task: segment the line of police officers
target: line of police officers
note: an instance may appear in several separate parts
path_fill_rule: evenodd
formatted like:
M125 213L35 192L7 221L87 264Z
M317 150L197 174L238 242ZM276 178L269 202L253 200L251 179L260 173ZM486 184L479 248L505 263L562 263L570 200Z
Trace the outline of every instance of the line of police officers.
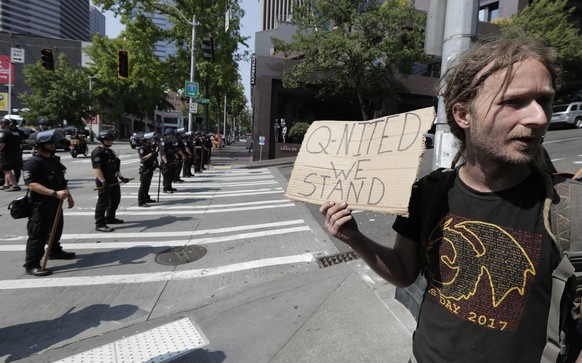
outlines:
M57 228L49 255L49 259L75 259L75 253L63 251L59 241L62 233L64 222L60 202L68 199L68 208L74 207L74 200L68 189L65 174L66 168L55 154L55 142L64 136L63 129L52 129L33 133L28 141L37 150L24 164L24 181L29 191L29 197L32 207L27 226L28 237L24 267L27 274L38 276L50 275L51 271L40 266L45 247L49 241L54 218L59 219ZM164 193L173 193L172 182L181 181L180 174L184 177L193 177L191 169L194 165L194 173L201 173L210 160L211 152L211 139L199 132L195 134L180 129L175 131L169 129L164 132L164 138L158 142L157 135L153 132L144 134L138 152L140 163L140 186L138 194L138 206L149 207L149 203L157 202L148 194L156 167L160 168L164 181ZM123 220L116 218L116 212L121 200L120 184L131 180L122 176L120 159L111 147L117 134L114 130L101 131L97 138L101 144L91 152L91 160L98 198L95 210L95 229L101 232L110 232L114 230L107 224L122 224Z

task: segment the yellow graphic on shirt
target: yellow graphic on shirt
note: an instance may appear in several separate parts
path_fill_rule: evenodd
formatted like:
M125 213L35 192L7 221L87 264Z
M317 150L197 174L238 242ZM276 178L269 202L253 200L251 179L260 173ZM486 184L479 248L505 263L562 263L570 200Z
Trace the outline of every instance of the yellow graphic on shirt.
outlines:
M468 299L476 293L480 280L487 277L491 288L492 304L495 309L513 290L523 297L528 273L535 277L536 272L533 264L523 247L505 229L493 224L476 221L465 221L452 225L452 218L440 223L430 236L427 251L428 255L433 257L432 263L439 263L439 269L430 268L430 272L434 286L444 298L455 300ZM442 230L442 237L436 236L435 232ZM437 251L430 251L438 245Z

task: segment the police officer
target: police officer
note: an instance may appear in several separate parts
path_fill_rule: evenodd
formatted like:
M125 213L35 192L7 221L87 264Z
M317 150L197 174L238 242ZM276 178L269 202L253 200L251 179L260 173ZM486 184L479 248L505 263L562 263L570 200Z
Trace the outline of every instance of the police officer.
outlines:
M176 151L173 140L174 134L174 129L167 129L164 133L164 138L161 140L160 145L159 154L160 152L161 162L160 167L162 172L163 180L163 189L164 193L171 194L178 189L172 188L172 183L174 179L176 164Z
M92 151L91 158L92 165L96 178L95 180L98 191L98 199L95 210L95 222L97 231L106 232L114 231L106 224L120 224L125 221L117 219L115 215L121 199L120 181L126 183L130 180L123 177L120 172L120 160L111 148L115 137L115 130L101 131L97 138L101 144Z
M59 128L32 134L30 139L37 149L37 153L26 160L23 167L24 181L30 192L29 198L33 205L27 226L28 237L24 267L27 274L35 276L45 276L51 274L51 270L41 270L40 263L58 210L59 202L66 199L68 203L68 208L72 208L74 204L73 198L67 187L65 176L66 167L60 161L60 157L54 155L56 140L64 135ZM59 243L63 228L63 215L61 209L51 250L49 254L49 259L63 259L67 260L75 258L75 253L64 251Z
M193 134L190 130L184 134L184 140L186 155L183 166L182 173L182 177L193 177L192 170L192 166L195 161L195 148Z
M180 178L180 174L182 170L185 161L188 155L187 153L185 144L183 140L183 136L185 132L185 128L180 128L175 131L174 138L174 145L176 152L176 166L174 170L174 177L173 181L178 183L182 183L185 181Z
M12 126L12 120L8 119L4 119L2 122L2 129L0 132L0 167L4 175L4 185L1 189L8 191L20 191L21 189L18 185L18 180L22 166L22 150L21 146L22 140L22 134L16 129L18 128Z
M141 142L142 145L138 148L138 152L140 163L141 163L139 171L140 177L140 187L138 193L138 206L143 207L150 207L149 203L157 202L149 196L149 190L154 172L158 166L158 154L154 142L155 132L150 132L143 135Z

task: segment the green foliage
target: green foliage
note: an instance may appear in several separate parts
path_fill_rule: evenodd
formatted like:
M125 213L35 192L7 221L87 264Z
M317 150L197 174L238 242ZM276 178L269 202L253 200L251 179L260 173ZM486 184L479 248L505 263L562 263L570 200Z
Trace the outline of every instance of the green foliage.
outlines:
M384 100L396 97L396 91L399 78L410 73L414 61L422 61L427 59L423 49L425 14L416 10L411 1L389 0L380 5L373 1L349 0L313 0L305 2L300 6L294 8L294 22L299 28L289 44L277 39L273 39L275 50L289 56L299 56L300 61L288 72L283 75L283 86L293 88L312 85L320 88L320 96L338 94L355 94L359 100L362 117L366 121L376 110L381 110Z
M574 12L576 8L567 8L568 0L533 0L530 4L521 11L513 16L509 21L497 21L504 33L514 28L520 28L533 37L540 39L547 45L555 48L564 68L566 82L570 79L582 76L582 39L577 33L577 28L574 22L570 21L570 17Z
M54 71L48 71L43 68L40 61L33 65L25 65L23 71L26 79L26 83L32 91L18 95L29 110L23 113L27 119L34 120L45 118L53 125L63 124L65 120L70 125L82 126L84 119L90 115L90 100L87 79L84 73L80 70L74 70L69 64L65 55L61 54L56 62Z
M303 140L303 138L307 131L310 126L310 124L305 122L295 122L290 129L288 133L288 139L293 141L299 143Z
M174 42L179 50L177 54L153 67L148 62L144 63L141 71L137 77L141 77L141 72L145 74L148 67L153 73L153 79L159 81L163 88L178 91L184 87L184 82L190 78L192 19L195 15L197 24L194 50L195 58L195 80L200 83L201 98L210 98L210 104L201 106L206 117L213 124L221 120L224 109L224 100L225 94L227 99L227 112L238 118L246 107L246 101L238 72L237 62L248 58L248 51L238 52L238 44L248 47L245 42L248 38L240 35L240 20L244 14L237 1L227 0L185 0L174 2L175 7L162 5L153 0L93 0L94 4L119 15L126 27L120 38L139 48L145 57L147 46L152 50L156 41L161 40ZM172 29L166 30L156 27L147 17L143 16L143 12L152 12L154 9L166 14L174 25ZM202 41L203 37L211 37L213 46L213 59L209 62L202 58ZM228 31L225 30L225 14L228 7L230 18ZM132 78L137 70L133 69Z

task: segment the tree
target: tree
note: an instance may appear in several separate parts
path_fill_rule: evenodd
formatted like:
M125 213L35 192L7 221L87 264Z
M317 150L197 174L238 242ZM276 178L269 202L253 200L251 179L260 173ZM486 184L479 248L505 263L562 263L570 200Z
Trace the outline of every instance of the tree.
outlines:
M397 87L399 78L410 74L414 62L424 60L426 56L423 50L425 14L416 10L412 0L387 0L381 5L374 1L348 0L310 0L293 9L293 21L297 26L297 32L289 43L273 38L275 50L283 53L288 57L293 55L300 60L291 70L284 73L283 82L285 87L293 88L312 85L320 89L319 95L355 94L359 102L362 119L367 120L378 110L385 115L384 104L385 100L397 97Z
M27 118L33 120L44 118L54 126L62 124L65 120L68 125L82 126L85 118L90 116L90 99L87 84L87 79L82 70L74 70L67 60L65 54L61 54L58 58L54 71L48 71L41 65L40 61L36 64L24 66L25 83L32 89L19 95L28 109L23 115Z
M496 22L504 33L516 28L521 28L528 34L542 41L547 45L555 48L564 70L564 79L566 83L570 82L582 75L582 39L578 34L578 30L574 22L570 20L576 8L567 8L567 0L533 0L529 5L519 12L515 14L509 19L498 19Z
M189 79L190 71L190 49L192 25L184 20L190 21L194 15L198 24L196 28L195 51L196 59L195 80L200 83L201 97L210 99L210 104L203 106L207 118L220 121L224 108L224 96L227 95L227 100L236 99L243 95L238 70L237 62L248 57L248 52L238 53L238 44L246 45L247 38L240 35L240 19L244 14L237 1L229 0L181 0L173 3L186 20L171 6L160 5L155 0L93 0L94 4L106 10L110 10L121 16L121 20L127 28L123 35L127 42L152 46L159 40L171 41L178 47L177 54L160 63L160 67L154 68L164 75L163 84L167 89L178 90L184 87L184 81ZM166 14L174 26L170 29L159 29L144 14L156 11ZM213 56L211 60L205 60L202 55L202 41L203 37L211 37L213 46L212 50ZM228 9L229 27L225 30L225 17Z

